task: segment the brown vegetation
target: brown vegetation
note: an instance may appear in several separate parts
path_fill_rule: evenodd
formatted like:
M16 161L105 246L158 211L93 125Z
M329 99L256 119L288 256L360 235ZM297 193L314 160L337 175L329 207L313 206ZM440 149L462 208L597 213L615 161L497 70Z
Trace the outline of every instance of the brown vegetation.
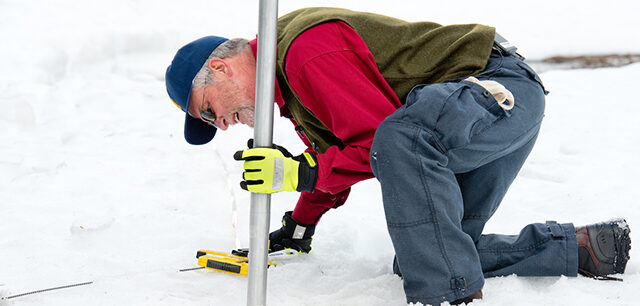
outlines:
M610 54L606 55L593 55L571 56L557 56L544 59L542 62L553 65L559 65L566 66L566 68L590 68L613 67L623 66L637 62L640 62L640 54Z

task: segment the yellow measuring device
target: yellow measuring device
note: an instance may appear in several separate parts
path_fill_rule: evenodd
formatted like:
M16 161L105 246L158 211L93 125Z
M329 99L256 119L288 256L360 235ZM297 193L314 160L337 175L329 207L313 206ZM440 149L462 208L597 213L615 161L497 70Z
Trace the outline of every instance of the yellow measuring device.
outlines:
M207 250L198 250L196 257L198 260L198 265L208 269L238 275L248 275L248 252L236 251L234 250L232 254ZM268 262L268 266L277 266L273 262Z

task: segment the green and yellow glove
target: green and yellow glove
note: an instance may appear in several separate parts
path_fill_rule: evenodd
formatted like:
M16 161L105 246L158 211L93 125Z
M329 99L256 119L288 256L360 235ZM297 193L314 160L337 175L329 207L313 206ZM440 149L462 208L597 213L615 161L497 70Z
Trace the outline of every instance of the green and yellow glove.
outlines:
M315 154L306 152L295 157L281 146L274 145L273 148L253 148L253 139L248 142L249 149L241 151L237 151L234 155L234 160L244 160L244 165L243 180L240 184L241 188L256 193L273 193L283 191L304 191L313 192L316 183L318 170Z

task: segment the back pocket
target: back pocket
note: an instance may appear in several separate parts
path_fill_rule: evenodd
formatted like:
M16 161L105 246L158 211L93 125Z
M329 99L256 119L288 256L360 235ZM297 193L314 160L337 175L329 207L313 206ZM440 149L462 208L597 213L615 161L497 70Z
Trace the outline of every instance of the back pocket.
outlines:
M473 137L481 133L492 126L497 121L509 115L509 112L500 107L492 95L481 86L467 81L461 81L461 86L446 99L443 108L439 115L436 125L436 131L440 136L441 141L447 149L452 149L463 146L469 143Z

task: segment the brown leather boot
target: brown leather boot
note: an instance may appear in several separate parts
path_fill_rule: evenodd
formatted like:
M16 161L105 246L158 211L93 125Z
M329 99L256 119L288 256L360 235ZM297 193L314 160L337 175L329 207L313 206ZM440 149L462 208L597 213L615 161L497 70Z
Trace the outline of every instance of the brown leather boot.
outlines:
M578 246L578 272L583 275L597 279L610 280L621 280L621 279L607 276L613 274L624 273L629 256L630 244L631 243L629 235L630 231L629 227L624 219L617 219L609 221L580 227L576 227L576 238Z
M472 303L474 301L472 300L482 299L483 297L482 290L478 290L478 291L471 295L467 297L463 298L450 302L450 305L456 305Z

